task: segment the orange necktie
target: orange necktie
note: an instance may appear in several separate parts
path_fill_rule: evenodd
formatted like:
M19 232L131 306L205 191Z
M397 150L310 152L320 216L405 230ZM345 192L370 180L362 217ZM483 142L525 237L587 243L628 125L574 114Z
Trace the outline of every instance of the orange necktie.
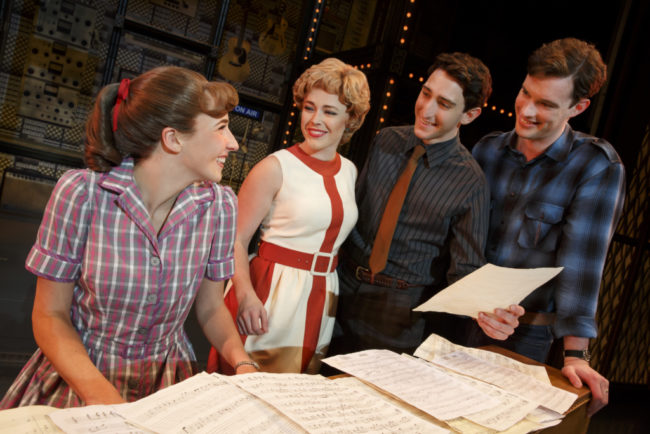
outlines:
M410 181L415 171L419 159L425 152L425 147L421 145L417 145L414 149L412 154L389 196L384 213L383 213L377 233L369 259L369 268L373 276L379 273L385 268L389 250L397 222L405 197L407 193Z

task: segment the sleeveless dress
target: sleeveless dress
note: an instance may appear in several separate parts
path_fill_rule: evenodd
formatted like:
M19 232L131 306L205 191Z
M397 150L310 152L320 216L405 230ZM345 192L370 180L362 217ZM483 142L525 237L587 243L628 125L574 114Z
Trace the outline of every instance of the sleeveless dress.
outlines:
M353 163L337 154L334 160L327 162L312 158L296 145L289 148L271 154L279 161L282 170L283 182L273 201L269 212L261 224L261 240L260 253L254 256L250 263L252 283L269 316L268 333L258 336L241 336L246 350L265 372L296 372L318 373L320 361L326 354L333 332L338 293L338 279L334 265L326 271L313 274L311 270L301 269L285 265L281 254L274 259L261 253L270 245L310 254L321 252L316 259L327 267L329 253L335 255L356 222L358 215L354 192L357 170ZM222 359L217 362L216 351L212 349L207 372L216 370L218 365L222 372L231 374L232 368ZM226 302L235 320L238 307L234 289L230 286L226 295Z

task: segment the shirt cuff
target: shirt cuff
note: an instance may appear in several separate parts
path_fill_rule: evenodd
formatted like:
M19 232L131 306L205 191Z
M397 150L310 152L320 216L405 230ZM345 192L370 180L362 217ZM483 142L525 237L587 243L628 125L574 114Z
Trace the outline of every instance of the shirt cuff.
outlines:
M205 277L213 281L222 281L231 278L234 274L234 256L226 259L222 261L216 262L209 262L206 269L206 273Z
M554 326L554 335L559 338L566 336L575 336L587 338L595 338L597 335L597 329L595 319L589 316L571 316L563 317L557 316Z
M27 270L40 277L59 282L72 282L78 279L81 263L70 258L63 257L43 250L38 246L34 244L27 257L25 267Z

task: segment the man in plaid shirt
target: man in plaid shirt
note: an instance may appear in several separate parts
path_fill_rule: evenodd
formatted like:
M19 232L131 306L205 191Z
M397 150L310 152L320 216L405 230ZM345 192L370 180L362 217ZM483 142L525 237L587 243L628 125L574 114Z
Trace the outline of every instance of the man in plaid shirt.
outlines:
M543 45L529 57L527 75L515 102L516 120L515 129L509 132L488 134L474 147L473 154L484 171L490 186L492 206L486 256L488 262L514 268L563 267L563 271L555 278L529 295L521 304L528 313L519 319L521 324L508 340L492 342L542 362L546 360L554 336L564 338L564 374L577 388L585 381L594 396L588 413L592 414L608 403L608 381L589 366L588 339L596 337L595 315L601 278L607 251L623 206L625 181L624 167L614 148L604 140L575 131L568 124L569 119L583 112L590 104L589 98L599 90L606 78L606 67L594 46L573 38L565 38Z

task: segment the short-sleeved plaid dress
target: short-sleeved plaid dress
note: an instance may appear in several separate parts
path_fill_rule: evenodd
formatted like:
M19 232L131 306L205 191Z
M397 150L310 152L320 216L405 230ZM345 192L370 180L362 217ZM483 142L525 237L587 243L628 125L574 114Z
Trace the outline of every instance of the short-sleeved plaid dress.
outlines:
M196 360L193 349L182 327L204 277L216 281L230 278L234 270L233 246L236 216L236 199L233 192L214 183L193 184L181 192L161 230L156 234L133 178L133 161L126 158L121 165L106 173L99 173L88 170L75 170L65 173L58 182L46 208L36 241L27 258L26 268L38 276L54 281L75 283L70 315L72 322L95 365L128 401L134 401L196 373ZM0 404L0 409L28 405L49 405L59 407L81 406L83 402L58 374L39 348L22 370Z

